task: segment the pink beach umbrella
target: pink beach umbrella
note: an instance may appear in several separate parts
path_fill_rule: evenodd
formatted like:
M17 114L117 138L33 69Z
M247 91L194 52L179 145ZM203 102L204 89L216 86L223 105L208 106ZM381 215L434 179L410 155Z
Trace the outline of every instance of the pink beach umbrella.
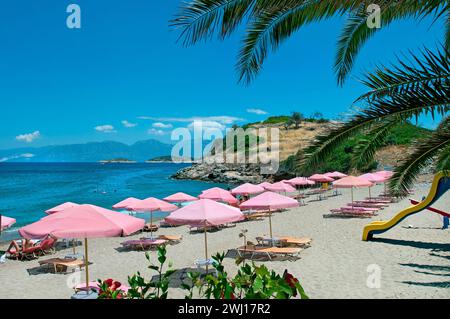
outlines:
M351 195L352 207L354 202L353 195L353 188L358 187L370 187L374 185L373 183L363 178L359 177L352 176L348 176L333 182L333 187L336 188L351 188Z
M133 197L129 197L129 198L123 200L119 202L112 206L113 209L127 209L128 206L135 204L141 201L138 199Z
M245 218L241 211L237 208L208 199L201 199L189 205L172 212L165 220L167 223L175 225L188 225L196 227L204 227L205 253L205 259L208 260L207 233L207 226L217 226L242 220Z
M70 202L66 202L64 203L59 205L45 211L45 213L49 215L52 214L60 212L66 209L71 208L75 206L76 206L80 205L75 203Z
M198 198L182 192L177 192L179 193L176 193L164 198L163 200L167 202L179 203L186 202L194 201L198 200Z
M127 207L127 209L136 212L150 212L150 227L153 222L153 212L157 211L166 212L171 212L176 210L179 208L175 205L171 204L159 199L152 197L139 201ZM152 232L151 235L152 238Z
M358 177L365 179L370 182L375 183L385 183L387 180L387 178L380 175L370 173L366 173L366 174L361 175ZM369 187L369 200L371 197L371 187Z
M265 188L272 185L272 184L268 182L263 182L257 185L260 186L264 188L265 189L267 189Z
M221 188L215 187L214 188L208 189L202 192L203 193L198 196L200 199L208 199L216 201L224 202L230 204L237 204L238 200L228 191Z
M4 216L0 214L0 233L1 235L1 231L10 227L14 224L16 223L16 219L10 217Z
M308 179L315 182L326 183L333 182L334 180L334 179L330 177L323 174L315 174L311 176Z
M296 190L294 187L284 182L278 182L266 187L267 190L273 192L282 192L286 193L291 192L295 192Z
M245 196L257 194L264 192L265 190L263 187L249 183L245 183L231 190L231 193L234 195L243 195Z
M384 171L380 171L373 173L376 175L386 178L386 180L384 182L384 192L386 195L386 183L394 174L394 172L390 171L382 170Z
M250 199L241 204L240 207L243 210L262 210L269 211L269 217L270 235L271 239L273 237L272 230L271 211L279 209L291 208L295 207L299 207L298 201L289 197L281 195L277 193L271 192L265 192Z
M335 172L329 172L323 175L330 177L334 179L334 178L339 179L347 176L349 176L345 174L337 171L333 171Z
M41 239L50 235L57 238L84 238L85 244L85 256L86 284L88 285L89 281L88 244L88 238L97 238L126 236L141 230L145 224L144 220L92 205L78 205L55 214L49 215L34 223L26 226L19 229L19 234L23 237L29 239Z
M388 179L392 177L394 174L394 172L392 171L388 171L384 170L382 171L378 171L373 174L378 175L384 177Z
M287 183L292 184L290 185L301 186L314 185L315 183L315 182L308 179L304 177L296 177L287 181Z

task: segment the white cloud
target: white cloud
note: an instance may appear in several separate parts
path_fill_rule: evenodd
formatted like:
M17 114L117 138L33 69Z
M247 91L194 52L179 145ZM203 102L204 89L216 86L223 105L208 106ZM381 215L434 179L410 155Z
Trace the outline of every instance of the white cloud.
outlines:
M173 125L171 124L165 124L161 122L156 122L158 123L154 123L151 125L155 128L164 129L168 129L173 127Z
M129 128L130 128L134 127L138 125L137 123L132 123L126 120L124 120L120 122L122 123L124 127Z
M22 158L26 158L26 159L34 157L36 155L29 153L23 153L25 154L15 155L7 157L0 158L0 162L4 162L15 159Z
M156 117L140 116L139 119L145 120L149 120L165 122L183 122L185 123L197 121L213 121L228 125L238 121L244 121L244 119L236 117L228 116L216 116L200 117L196 116L192 117Z
M193 129L196 125L200 126L201 124L202 129L216 129L223 130L227 127L226 126L218 122L214 121L197 121L188 125L189 130L190 129Z
M40 136L40 131L36 131L32 133L23 134L16 136L16 140L24 142L29 143L33 142L34 140L39 138Z
M163 130L151 128L151 130L150 128L147 132L149 133L147 134L154 135L160 136L165 134L165 132Z
M107 124L109 125L104 125L96 126L94 129L97 131L104 133L114 133L117 131L114 128L114 126Z
M249 113L251 113L259 115L263 115L268 114L268 112L261 109L253 108L248 108L246 111Z

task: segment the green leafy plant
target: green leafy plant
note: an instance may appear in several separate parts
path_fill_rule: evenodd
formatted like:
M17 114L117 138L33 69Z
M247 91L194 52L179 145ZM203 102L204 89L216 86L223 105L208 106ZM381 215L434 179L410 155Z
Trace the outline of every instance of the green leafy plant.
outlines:
M235 277L230 279L223 265L224 254L217 254L212 257L214 261L213 266L216 271L216 275L208 274L202 279L197 275L191 274L191 278L196 278L191 286L185 284L183 288L189 291L189 296L193 296L193 290L197 288L201 297L208 299L274 299L287 299L299 296L302 299L309 299L298 279L286 271L281 275L269 270L265 265L258 266L254 264L243 263L239 269ZM241 259L236 261L240 263Z
M223 265L224 253L213 256L213 266L217 275L207 274L203 277L197 272L189 272L187 276L189 283L183 282L180 287L186 291L185 299L191 299L195 296L208 299L286 299L299 296L302 300L308 298L298 279L286 271L281 275L269 270L265 265L257 266L254 263L250 264L242 263L242 260L237 260L237 264L242 264L236 276L230 279ZM157 256L159 265L152 264L149 255L145 255L150 264L149 269L154 270L158 275L158 279L148 281L138 272L132 276L128 277L128 283L130 287L127 292L120 290L121 283L110 279L103 281L99 280L100 288L99 299L167 299L170 276L176 271L170 267L164 271L164 266L167 260L165 247L158 247Z

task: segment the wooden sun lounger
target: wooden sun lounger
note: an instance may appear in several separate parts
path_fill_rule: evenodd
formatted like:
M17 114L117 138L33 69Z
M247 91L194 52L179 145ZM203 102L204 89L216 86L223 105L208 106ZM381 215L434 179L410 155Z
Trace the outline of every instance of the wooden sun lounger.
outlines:
M341 218L370 218L378 215L374 212L364 211L360 210L348 209L350 210L342 209L334 209L330 210L331 214L324 214L323 217L326 218L334 217Z
M357 205L349 205L341 208L341 209L346 210L355 210L367 212L376 212L381 209L380 208L366 207L361 206Z
M154 224L146 224L143 229L143 231L150 232L154 232L158 230L159 228L159 226Z
M298 237L300 238L288 236L281 236L280 238L283 244L289 245L293 245L301 247L310 247L311 245L312 240L311 238L303 237Z
M74 259L54 258L50 258L52 259L40 260L38 265L42 265L53 266L54 271L55 273L62 272L67 272L68 268L71 267L79 267L81 271L81 269L85 264L84 260L78 259Z
M388 206L388 204L387 203L368 201L356 201L352 203L356 206L363 207L367 207L378 208L383 209L383 208ZM348 205L352 205L350 202Z
M165 240L171 243L177 243L181 241L182 240L182 236L180 235L159 235L158 238L159 239Z
M312 239L310 238L304 237L282 236L276 236L273 238L277 240L273 241L282 245L280 246L289 246L291 245L306 248L311 246ZM256 237L256 241L257 240L259 244L263 244L265 242L271 242L271 238L267 235L265 235L261 237Z
M302 248L280 247L261 247L250 245L245 246L237 247L237 251L239 256L243 257L247 254L251 254L250 260L257 255L261 255L266 256L270 261L274 257L278 256L287 257L295 257L301 252Z
M132 240L126 241L121 243L122 246L132 249L136 249L136 250L140 249L144 250L149 248L158 247L156 246L166 245L168 241L167 240L159 239L153 239L155 240L149 239L142 239L138 240Z

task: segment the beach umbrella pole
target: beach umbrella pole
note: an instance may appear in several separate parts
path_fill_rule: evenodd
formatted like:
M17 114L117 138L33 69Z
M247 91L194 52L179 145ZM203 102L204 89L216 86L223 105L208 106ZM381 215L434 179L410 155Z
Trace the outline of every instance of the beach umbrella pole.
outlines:
M273 237L272 226L272 222L271 218L272 214L270 210L269 211L269 218L270 234L270 238L272 239ZM273 245L273 241L272 240L272 245Z
M89 272L88 251L88 242L87 238L84 239L85 249L85 263L86 281L86 285L87 293L89 293Z
M207 226L205 222L204 233L205 249L205 254L206 270L206 274L208 274L208 255L207 238Z
M2 223L2 214L0 214L0 235L1 237L2 229L2 225L1 227Z
M354 200L353 191L353 187L351 187L351 198L352 206L352 210L354 210Z

